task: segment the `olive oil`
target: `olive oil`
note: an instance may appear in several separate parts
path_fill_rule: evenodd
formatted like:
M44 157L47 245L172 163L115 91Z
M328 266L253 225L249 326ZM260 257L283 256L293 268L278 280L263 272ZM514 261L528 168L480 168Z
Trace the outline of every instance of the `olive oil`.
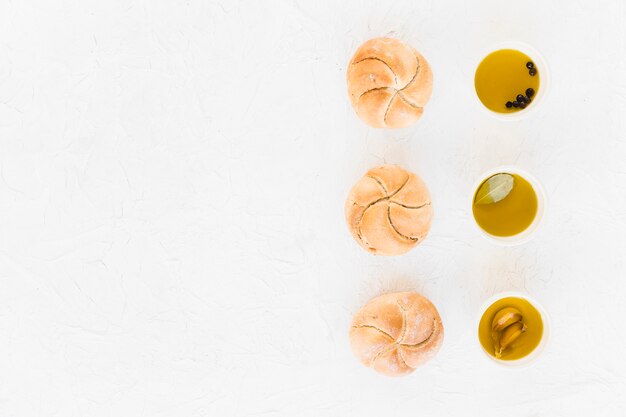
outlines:
M474 217L478 225L488 234L499 237L508 237L517 235L525 230L533 223L538 211L538 198L533 186L521 176L516 174L505 174L512 179L512 187L504 198L495 200L483 197L481 192L485 185L490 179L486 179L476 191L472 208ZM503 174L496 174L495 177Z
M527 299L516 297L507 297L498 300L488 307L482 316L478 328L478 335L481 345L488 354L500 360L515 360L523 358L535 350L543 338L544 332L544 323L540 312ZM507 310L519 312L519 317L509 316L509 322L497 321L498 317L503 317Z
M498 113L510 113L518 111L531 105L533 99L540 87L540 75L531 58L518 50L510 49L501 49L493 52L483 59L475 72L475 88L480 101L489 109ZM522 100L517 100L521 94Z

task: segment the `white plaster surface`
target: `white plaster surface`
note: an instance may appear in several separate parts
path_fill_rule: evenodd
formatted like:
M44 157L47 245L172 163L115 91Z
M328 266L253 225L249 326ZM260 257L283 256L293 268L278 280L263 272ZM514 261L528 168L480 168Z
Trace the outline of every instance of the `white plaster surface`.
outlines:
M623 416L626 411L625 309L626 281L626 3L622 0L487 0L335 1L0 0L0 416L274 416ZM419 125L400 131L372 130L355 117L346 96L345 65L359 43L381 34L395 36L415 46L431 63L435 76L434 95ZM428 240L405 256L384 259L367 254L354 243L343 221L343 203L349 188L367 169L383 162L399 163L421 175L431 189L436 217ZM436 359L407 378L389 379L359 365L349 350L347 332L352 314L370 298L387 291L419 290L437 304L446 328L445 344ZM467 204L472 183L481 172L501 164L515 164L534 174L545 186L549 205L541 228L533 241L515 248L496 247L475 231ZM527 42L543 53L552 72L552 88L540 112L521 122L494 120L475 104L471 82L478 55L492 44L511 39ZM478 349L473 322L484 299L502 290L523 290L540 300L552 318L552 339L541 359L530 369L511 371L493 366Z

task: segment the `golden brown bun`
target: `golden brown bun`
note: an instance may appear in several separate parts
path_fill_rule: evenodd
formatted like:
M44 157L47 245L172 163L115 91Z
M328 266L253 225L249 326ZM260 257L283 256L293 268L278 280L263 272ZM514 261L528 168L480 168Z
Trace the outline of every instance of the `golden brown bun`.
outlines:
M408 251L421 242L428 235L433 213L430 195L424 182L416 175L396 165L382 165L368 171L352 189L346 201L345 212L348 226L355 240L366 250L379 255L399 255Z
M431 95L433 80L432 71L427 61L411 47L396 39L388 38L375 38L364 43L356 52L349 65L347 75L348 90L351 102L358 116L370 126L380 128L399 128L409 126L421 117L423 110Z
M426 298L416 293L402 292L380 296L370 301L354 316L349 336L352 349L357 358L366 366L388 376L399 376L413 372L416 368L434 357L440 348L444 335L443 325L440 316L433 304Z

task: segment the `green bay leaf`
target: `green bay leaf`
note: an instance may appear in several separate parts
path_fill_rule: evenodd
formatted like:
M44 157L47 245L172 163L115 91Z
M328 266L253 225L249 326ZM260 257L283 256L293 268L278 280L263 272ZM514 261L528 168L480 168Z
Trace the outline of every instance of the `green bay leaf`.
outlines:
M479 188L475 196L475 204L482 205L496 203L507 197L513 188L514 184L514 178L512 175L504 173L500 173L492 176L483 182Z

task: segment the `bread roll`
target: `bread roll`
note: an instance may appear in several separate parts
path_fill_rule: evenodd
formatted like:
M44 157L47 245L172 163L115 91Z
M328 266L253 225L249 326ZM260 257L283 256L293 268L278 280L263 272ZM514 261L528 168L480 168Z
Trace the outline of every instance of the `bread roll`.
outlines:
M358 49L350 62L347 73L348 92L352 104L359 117L370 126L378 128L399 128L411 125L421 117L423 110L431 95L433 78L431 69L427 61L411 47L396 39L388 38L375 38L366 42Z
M408 251L421 242L427 235L430 228L433 213L430 196L427 187L419 177L396 165L384 165L369 170L351 190L346 202L345 213L349 229L357 243L369 252L380 255L399 255Z
M349 336L352 349L357 358L366 366L388 376L398 376L412 373L416 368L434 357L440 348L443 341L444 333L442 321L434 305L426 298L416 293L402 292L380 296L370 301L354 316Z

